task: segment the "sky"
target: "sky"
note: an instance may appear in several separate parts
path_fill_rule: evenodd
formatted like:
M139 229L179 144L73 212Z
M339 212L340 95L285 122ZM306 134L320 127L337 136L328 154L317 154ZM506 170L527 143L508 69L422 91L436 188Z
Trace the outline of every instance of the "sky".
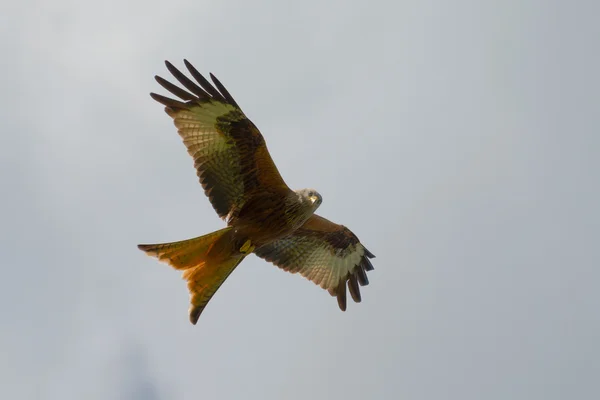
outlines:
M21 399L416 399L554 399L599 397L600 355L600 269L600 77L598 2L520 1L273 1L36 1L4 2L0 20L0 48L4 54L0 79L0 252L3 258L0 291L0 398ZM188 293L179 273L138 251L136 244L188 239L223 227L199 186L192 163L170 119L147 93L161 90L153 75L168 77L165 58L181 68L186 57L203 73L214 72L264 135L273 159L291 188L315 187L324 197L318 213L353 230L377 257L360 305L350 302L344 314L327 292L254 256L248 257L217 292L195 327L188 322Z

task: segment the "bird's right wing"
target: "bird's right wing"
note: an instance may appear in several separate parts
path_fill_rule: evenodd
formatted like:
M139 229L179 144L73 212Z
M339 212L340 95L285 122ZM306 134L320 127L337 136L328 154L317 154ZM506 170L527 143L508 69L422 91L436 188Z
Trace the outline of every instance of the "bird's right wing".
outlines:
M166 67L187 91L158 76L155 77L158 83L182 101L151 93L152 98L166 106L165 111L172 118L185 145L194 162L201 183L213 207L221 218L231 219L254 194L268 192L275 193L286 192L290 190L279 173L269 153L262 135L258 129L244 114L233 98L217 78L210 74L214 86L209 83L186 59L185 65L196 82L192 81L166 60Z

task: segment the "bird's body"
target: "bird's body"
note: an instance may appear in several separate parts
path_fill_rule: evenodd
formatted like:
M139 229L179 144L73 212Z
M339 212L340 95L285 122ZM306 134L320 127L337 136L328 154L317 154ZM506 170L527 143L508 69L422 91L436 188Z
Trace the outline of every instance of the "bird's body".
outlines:
M219 81L211 75L215 88L186 60L185 65L199 84L194 83L168 62L167 67L188 92L159 77L155 77L160 84L185 102L152 93L153 98L166 106L165 111L172 117L180 135L194 161L201 183L217 214L227 221L227 227L207 235L179 242L137 246L142 250L182 271L191 294L190 321L195 324L208 301L229 275L249 253L253 253L293 273L298 272L336 296L341 310L346 309L346 282L354 301L361 302L358 286L368 284L365 272L373 268L368 258L374 257L350 230L314 214L322 201L321 195L312 189L292 190L285 184L268 152L264 139L257 128L244 114L235 101Z
M315 200L291 190L278 194L268 193L261 193L247 202L236 216L229 221L228 225L235 228L236 236L244 240L250 240L254 246L261 247L288 236L294 232L308 220L320 204L322 198L313 191Z

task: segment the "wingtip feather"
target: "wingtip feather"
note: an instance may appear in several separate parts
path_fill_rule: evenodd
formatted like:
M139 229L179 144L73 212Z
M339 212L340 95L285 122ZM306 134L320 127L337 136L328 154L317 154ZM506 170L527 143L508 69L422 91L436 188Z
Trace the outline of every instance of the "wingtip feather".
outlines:
M240 109L239 105L236 102L228 91L222 83L218 80L214 74L210 73L209 72L210 77L214 84L214 85L226 100L228 103Z
M338 305L341 311L346 311L347 304L346 295L346 283L343 279L338 286L337 291L337 297Z
M349 277L348 282L348 288L350 292L352 298L356 303L360 303L362 301L360 291L356 275L352 273Z
M155 76L155 80L165 89L174 95L184 100L189 101L193 101L198 99L194 95L186 91L175 85L163 78L159 76Z
M374 270L374 268L371 262L368 257L363 257L363 264L364 268L366 271L370 271Z
M150 95L154 100L166 106L167 107L174 109L188 109L188 105L186 103L176 100L151 92Z
M189 72L205 91L214 99L221 101L226 102L226 101L222 94L210 84L210 83L189 61L185 60L184 59L184 63Z
M377 257L366 248L363 245L364 253L367 257L372 259Z

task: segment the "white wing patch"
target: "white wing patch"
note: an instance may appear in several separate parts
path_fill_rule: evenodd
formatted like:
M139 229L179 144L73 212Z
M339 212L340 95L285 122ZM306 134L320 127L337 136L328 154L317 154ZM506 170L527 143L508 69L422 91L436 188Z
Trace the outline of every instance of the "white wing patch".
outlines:
M189 154L195 157L198 151L207 154L211 151L227 151L227 142L225 137L217 130L215 126L218 117L225 115L230 112L237 109L231 105L215 102L206 102L193 107L189 110L178 111L174 116L174 123L188 150Z
M342 279L346 279L347 275L359 264L364 254L364 248L360 243L347 249L343 254L338 254L329 247L323 246L318 242L314 242L315 248L309 255L299 255L292 261L292 265L299 262L299 258L302 257L300 268L285 268L291 272L300 274L326 290L334 290Z

